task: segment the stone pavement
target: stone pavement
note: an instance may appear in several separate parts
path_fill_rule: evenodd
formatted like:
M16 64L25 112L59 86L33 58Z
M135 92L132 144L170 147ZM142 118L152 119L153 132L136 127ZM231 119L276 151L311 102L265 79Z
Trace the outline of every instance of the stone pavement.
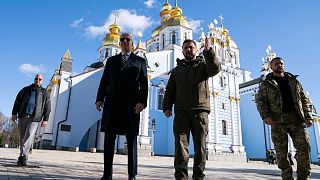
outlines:
M4 148L0 148L0 180L8 179L12 180L29 179L81 179L85 180L94 179L98 179L102 176L103 164L103 153L74 152L51 150L40 150L34 149L32 154L29 156L28 167L20 167L16 165L17 158L19 153L19 149ZM221 180L225 179L227 180L274 179L281 179L280 172L275 165L269 165L269 163L253 161L240 163L235 162L208 161L205 174L207 180ZM138 157L138 174L137 179L142 180L169 180L174 178L173 157L161 157L155 156L153 157ZM115 155L114 164L114 174L113 176L115 180L127 180L126 168L127 156L123 155ZM320 179L320 166L314 165L312 167L312 175L311 179ZM192 167L193 159L190 159L189 168L190 177L192 174Z

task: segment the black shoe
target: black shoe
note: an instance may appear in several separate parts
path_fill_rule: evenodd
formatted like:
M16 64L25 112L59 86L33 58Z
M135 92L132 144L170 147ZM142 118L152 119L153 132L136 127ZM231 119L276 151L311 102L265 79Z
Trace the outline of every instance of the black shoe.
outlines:
M110 176L108 177L104 176L99 180L112 180L112 177Z
M17 163L19 166L26 166L27 165L27 161L26 156L19 156Z
M130 176L128 180L136 180L136 177L134 176Z

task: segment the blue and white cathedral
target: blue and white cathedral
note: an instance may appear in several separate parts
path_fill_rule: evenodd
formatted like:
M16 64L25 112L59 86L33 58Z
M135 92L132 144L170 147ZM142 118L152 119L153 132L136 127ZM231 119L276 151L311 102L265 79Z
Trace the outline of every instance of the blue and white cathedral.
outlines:
M166 118L162 111L162 105L165 89L171 70L175 67L177 58L183 58L182 49L182 43L186 39L195 39L201 56L206 36L209 39L222 65L222 71L215 76L209 79L211 112L209 116L209 133L207 139L207 152L209 160L219 160L246 161L247 157L260 158L261 154L255 152L261 150L265 158L265 150L253 147L251 139L256 136L246 128L257 128L249 125L251 121L262 122L255 107L248 112L243 113L242 107L246 107L247 103L240 103L240 95L253 94L256 87L248 88L252 83L247 86L242 84L253 81L249 72L240 68L239 49L231 37L228 30L223 26L223 17L219 15L220 23L216 20L208 25L208 32L202 31L200 37L194 38L193 31L178 5L176 0L173 7L166 0L160 12L161 21L159 26L154 29L150 38L145 42L141 41L141 33L133 52L147 59L148 63L149 94L147 108L141 113L140 122L140 131L138 137L138 155L166 155L170 156L174 154L173 117ZM73 61L69 49L61 59L60 64L53 75L47 88L51 94L52 108L48 125L44 128L39 127L35 140L35 148L72 149L84 151L94 148L98 151L103 151L104 133L100 132L102 112L98 112L95 108L96 95L100 80L108 57L121 53L119 42L121 28L115 23L109 26L109 30L98 49L98 60L86 67L82 73L72 76L72 65ZM126 153L126 141L124 136L118 136L115 149L119 153ZM315 146L320 147L320 134L318 129L318 140ZM193 144L190 140L190 153L193 154ZM253 107L254 103L251 98L248 105ZM255 143L265 145L261 139ZM263 127L261 123L259 131L263 133ZM251 147L249 155L247 144ZM244 128L242 124L250 126ZM269 68L266 62L265 69ZM246 117L251 115L254 119ZM242 137L245 131L246 136ZM245 115L240 116L240 112Z

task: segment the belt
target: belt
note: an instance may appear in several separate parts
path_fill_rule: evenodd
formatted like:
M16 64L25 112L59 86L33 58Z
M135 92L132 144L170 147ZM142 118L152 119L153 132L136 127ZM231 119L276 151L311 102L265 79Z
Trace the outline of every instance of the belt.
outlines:
M299 115L295 112L286 112L282 113L282 116L295 116Z
M33 118L35 116L28 114L24 114L23 117L28 118Z

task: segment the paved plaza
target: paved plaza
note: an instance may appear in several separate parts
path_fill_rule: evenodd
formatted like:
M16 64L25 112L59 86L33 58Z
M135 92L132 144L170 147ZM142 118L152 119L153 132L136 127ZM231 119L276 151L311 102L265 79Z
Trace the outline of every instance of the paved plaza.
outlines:
M4 148L0 148L0 180L8 179L12 180L29 179L92 179L98 179L102 176L103 164L103 153L75 152L51 150L40 150L34 149L32 154L29 157L28 167L21 167L16 165L17 158L19 153L19 149ZM269 165L269 163L252 161L240 163L234 162L208 161L205 174L207 180L222 179L238 180L261 179L280 179L280 172L275 165ZM137 179L142 180L161 180L174 179L173 157L161 157L155 156L153 157L139 157L138 166L138 174ZM127 159L125 155L115 155L114 164L114 174L113 176L115 180L127 180L127 164L126 166ZM311 179L320 179L320 166L314 165L312 167L312 175ZM189 168L190 177L192 174L192 168L193 159L190 159Z

